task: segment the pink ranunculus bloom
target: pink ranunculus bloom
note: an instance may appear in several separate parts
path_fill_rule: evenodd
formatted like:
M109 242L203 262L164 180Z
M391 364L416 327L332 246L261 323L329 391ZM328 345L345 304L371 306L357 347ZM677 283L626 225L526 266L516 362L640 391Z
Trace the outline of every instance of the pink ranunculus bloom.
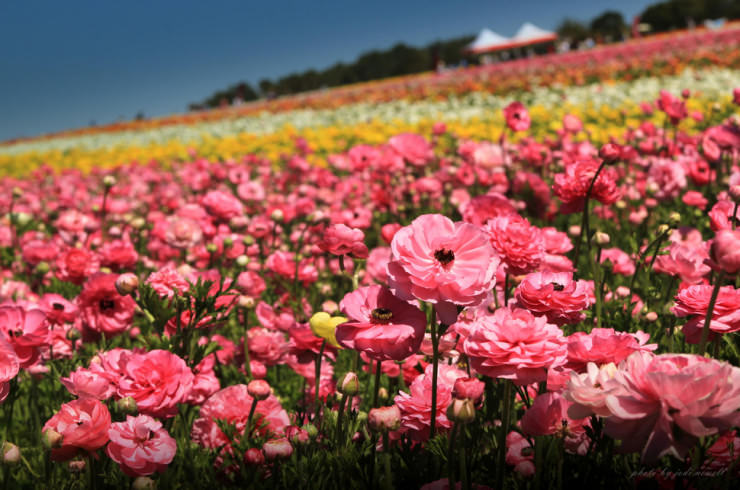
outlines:
M100 372L80 367L67 376L60 378L60 382L65 386L70 393L81 398L91 397L100 400L106 400L114 394L115 388L108 377L103 376Z
M120 364L121 376L117 383L117 393L120 398L131 396L136 402L140 413L160 418L169 418L175 416L178 410L177 405L186 402L191 391L194 377L192 372L181 358L171 352L163 350L153 350L145 353L126 352L121 354Z
M266 288L266 284L263 278L255 271L248 270L240 273L237 279L237 288L244 294L253 298L259 298Z
M583 420L574 420L569 415L569 408L572 404L560 394L555 392L548 392L537 396L532 405L524 414L520 423L523 433L532 436L540 436L557 434L563 437L566 451L582 455L587 452L589 443Z
M244 214L244 207L237 197L232 194L217 190L208 192L203 198L202 203L203 207L213 216L221 220L226 221L234 217Z
M74 283L80 285L90 276L98 271L100 267L100 260L97 254L88 250L74 248L70 248L58 256L56 260L56 277L60 280Z
M357 258L366 258L368 254L367 246L364 243L365 234L362 230L355 228L351 228L343 224L334 224L325 229L321 240L318 246L324 251L336 255L350 255Z
M115 284L118 274L112 274L96 273L88 279L76 301L80 315L79 320L83 328L108 336L113 336L119 334L131 326L134 314L135 302L130 296L121 296L116 289Z
M622 440L621 450L627 452L640 452L644 463L651 464L666 455L671 455L679 459L684 459L689 450L697 444L700 437L706 437L740 424L740 369L727 363L697 355L681 354L666 354L655 356L640 351L626 359L615 376L622 386L622 392L607 396L606 405L612 415L606 419L605 431L608 436Z
M483 317L481 321L473 323L469 334L463 344L463 351L468 357L473 368L479 373L496 378L512 379L518 386L547 380L547 368L564 364L567 356L566 341L560 328L547 322L546 317L535 317L528 310L508 307L498 308L490 317Z
M401 391L393 400L401 411L401 433L408 434L414 441L424 441L428 439L431 418L432 398L432 377L433 365L427 365L424 374L420 374L409 386L409 393ZM467 376L466 372L446 364L439 364L438 369L436 426L440 432L452 428L452 422L447 419L446 411L452 399L452 391L456 380Z
M566 213L580 212L584 209L586 195L600 163L590 158L580 159L573 163L566 166L565 173L559 173L554 176L553 192L563 201L559 211ZM600 202L605 205L613 204L621 197L621 193L616 183L617 177L616 171L610 167L602 169L591 190L590 198Z
M606 248L601 251L600 263L602 264L608 260L612 265L612 269L614 273L627 276L631 276L635 271L635 264L628 254L618 248Z
M201 242L203 238L203 231L199 223L195 220L187 217L171 216L163 224L163 239L169 246L181 249L187 249Z
M216 359L215 354L210 354L201 361L194 369L194 376L192 388L187 399L188 403L194 405L200 405L213 394L221 388L219 380L214 370L214 366Z
M471 223L477 226L481 226L491 219L504 215L515 214L516 210L509 200L504 195L497 193L491 193L483 195L477 196L463 203L459 206L459 210L465 222Z
M10 381L18 374L20 367L19 361L15 351L12 346L7 342L3 336L0 336L0 403L2 403L10 392Z
M618 368L613 362L599 366L592 362L588 362L586 372L580 374L570 370L569 380L563 394L564 398L574 403L568 409L569 418L580 419L595 414L604 417L612 414L606 406L606 396L619 392L621 386L614 378Z
M415 166L423 166L434 159L434 152L432 147L423 136L412 133L404 133L392 137L388 142L389 146L404 158L408 162Z
M134 246L128 239L124 240L119 240L108 241L102 245L98 251L101 258L101 264L112 268L116 270L133 268L137 263L139 256Z
M40 308L46 314L47 318L52 324L61 325L68 323L73 323L78 314L77 307L74 303L69 301L60 295L52 293L48 293L43 295L39 303Z
M514 466L514 471L525 477L529 477L535 475L534 456L535 458L534 449L526 438L516 431L511 431L506 438L507 453L506 454L506 463L511 466Z
M371 250L368 256L366 264L365 276L363 279L365 284L374 284L379 283L386 286L388 282L387 267L391 257L391 251L390 247L378 247Z
M733 222L737 223L740 219L740 212L736 212L735 205L732 201L722 200L717 201L708 213L712 230L716 232L725 229L732 229Z
M668 254L658 256L654 264L654 269L658 272L664 273L679 277L684 282L688 284L699 284L711 271L710 267L705 264L705 260L709 258L706 248L703 243L698 246L685 245L678 243L671 243L667 248Z
M171 267L165 267L150 274L145 283L152 287L158 294L161 298L171 298L176 294L181 295L190 289L190 284L178 271Z
M511 130L516 132L521 131L525 131L529 129L531 122L529 114L525 106L520 102L516 101L511 103L506 107L503 110L507 125Z
M62 435L61 448L51 449L51 459L55 461L65 461L71 459L81 451L93 452L105 445L109 439L108 433L111 423L111 417L109 411L103 403L93 398L83 398L63 404L58 412L49 419L41 431L53 430Z
M234 426L240 438L244 433L253 399L248 393L246 384L239 384L226 387L212 395L202 406L199 413L199 418L194 421L191 435L194 442L208 449L214 449L224 446L230 447L232 443L221 430L218 425L217 421L222 420ZM281 434L286 427L290 425L290 417L273 394L264 400L258 401L255 411L252 430L257 430L262 436Z
M483 228L489 236L491 245L507 267L507 273L514 275L520 275L533 272L540 266L545 254L545 243L540 230L535 226L530 225L529 221L516 214L504 215L489 220Z
M583 128L583 124L581 120L576 116L572 114L566 114L563 118L563 124L564 128L567 132L574 133L574 134L580 132Z
M442 323L453 324L457 316L456 305L473 306L481 303L495 284L495 272L499 264L499 259L486 235L477 227L468 223L455 223L442 215L430 214L418 217L410 224L397 232L391 244L392 255L388 267L389 282L394 293L404 299L417 299L433 303Z
M285 336L285 334L280 331L264 328L257 327L247 330L247 339L250 358L257 360L268 366L272 366L281 363L285 354L289 351L290 345Z
M426 326L426 315L417 307L393 295L390 290L378 284L360 288L347 294L340 303L340 309L348 317L348 321L337 326L335 333L338 343L344 347L363 352L375 361L392 360L400 361L417 352L421 346Z
M147 415L132 416L128 415L125 422L112 423L108 431L110 442L106 448L106 452L110 458L118 464L123 472L130 477L147 476L157 472L164 472L173 459L177 449L177 444L160 422Z
M725 229L717 232L711 244L711 258L714 266L723 272L730 275L735 275L740 269L740 230Z
M650 337L647 333L640 331L634 333L618 332L611 328L593 328L590 333L576 332L567 337L567 346L568 352L567 367L578 372L585 370L589 362L593 362L599 365L610 363L618 363L636 351L652 351L657 348L657 344L646 344Z
M659 109L664 112L670 118L672 125L677 125L680 121L688 116L688 114L685 101L678 97L673 96L671 93L665 90L661 90L659 99L656 102Z
M528 275L524 278L515 291L515 297L519 305L538 315L544 314L549 322L559 325L578 323L586 318L582 311L588 308L593 302L593 296L592 289L586 281L574 281L571 273L536 272Z
M45 314L39 309L32 309L28 310L20 306L11 305L0 306L0 333L14 349L21 368L27 368L39 361L40 353L40 348L48 343L50 327Z
M714 286L699 284L680 289L675 298L675 305L671 310L677 317L691 317L688 324L689 331L703 328L704 322ZM712 315L712 320L710 326L710 333L726 333L740 330L740 290L729 285L721 287L718 293ZM691 340L687 339L690 343L696 343Z

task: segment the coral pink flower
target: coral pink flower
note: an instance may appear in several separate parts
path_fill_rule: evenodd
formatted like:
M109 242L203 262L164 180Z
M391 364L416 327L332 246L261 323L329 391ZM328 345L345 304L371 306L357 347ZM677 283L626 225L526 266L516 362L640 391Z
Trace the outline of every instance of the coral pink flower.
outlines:
M593 294L592 288L586 281L573 281L572 273L537 272L527 275L516 289L515 294L518 304L536 314L543 314L547 317L549 322L559 325L579 323L586 317L581 311L591 306Z
M212 354L205 357L193 370L194 375L192 388L188 397L187 402L193 405L201 405L207 399L221 388L219 380L214 370L214 365L217 358Z
M80 314L79 320L83 328L109 336L119 334L131 326L134 314L135 302L130 296L121 296L116 289L115 284L118 275L112 274L97 273L90 277L84 285L82 290L76 301Z
M564 213L579 212L583 210L586 195L600 163L592 159L580 159L574 163L566 166L565 173L556 174L554 180L553 191L562 201L560 211ZM621 197L621 193L616 183L617 175L613 168L603 168L591 189L591 197L605 205L613 204Z
M525 106L520 102L516 101L511 103L505 108L503 110L507 125L512 131L526 131L530 126L531 122L529 114Z
M58 256L56 262L56 277L61 280L71 282L80 286L90 276L97 272L100 266L100 261L98 255L88 250L74 248L70 248Z
M712 242L711 249L711 253L712 261L718 269L728 274L733 275L740 271L740 230L731 230L727 229L718 231Z
M735 209L735 205L733 202L726 200L719 200L708 213L712 230L717 231L725 229L731 229L733 222L737 223L740 219L740 214Z
M47 318L52 324L61 325L74 322L78 314L76 305L60 295L52 293L46 293L41 299L39 303L40 308L46 314Z
M202 202L203 207L212 215L219 219L226 221L234 217L244 214L244 208L241 202L234 195L221 191L214 190L209 192L203 197Z
M364 278L364 282L369 284L378 283L385 285L388 283L387 266L391 257L391 251L390 247L377 247L370 251L366 264L366 274Z
M255 271L248 270L240 273L237 279L237 286L239 290L250 297L257 298L266 290L266 284L263 278Z
M117 382L117 395L122 398L130 396L136 401L140 413L160 418L168 418L177 415L177 404L185 402L190 394L194 377L192 372L181 358L171 352L163 350L154 350L144 353L122 353L119 363L121 371L121 377Z
M51 459L55 461L65 461L70 459L81 451L93 452L103 446L109 441L108 430L111 424L111 417L109 411L103 403L93 398L83 398L63 404L58 412L47 421L41 432L53 430L62 435L61 448L51 449Z
M136 417L128 415L125 422L112 423L108 432L110 442L106 448L106 452L111 459L117 463L125 474L132 477L152 475L155 471L163 473L174 457L177 449L177 444L160 422L147 415L140 415Z
M523 385L547 380L546 370L551 367L563 364L567 358L566 342L562 331L557 326L547 323L546 317L535 317L528 310L505 307L497 310L489 317L482 317L481 321L474 322L468 335L463 344L463 352L468 356L472 366L477 372L491 377L510 379L519 385Z
M674 126L678 124L680 120L688 116L688 114L685 101L680 98L674 96L669 92L665 90L661 90L659 99L656 102L659 109L666 113Z
M338 343L344 347L361 351L374 360L403 360L418 351L424 336L426 325L426 316L419 308L394 296L390 290L378 285L374 285L360 288L346 295L340 303L340 309L350 320L337 326L335 333Z
M363 243L365 236L363 231L355 228L351 228L343 224L334 224L325 229L323 233L322 239L319 243L319 247L324 251L336 255L350 255L357 258L366 258L368 254L367 246Z
M190 284L181 274L171 267L165 267L150 274L145 283L152 287L158 294L162 298L171 298L176 294L180 295L189 290Z
M201 242L203 236L203 232L200 225L193 219L183 217L173 216L167 219L163 233L163 239L169 245L176 248L185 249L189 248Z
M115 240L104 243L98 251L100 255L102 265L114 268L116 270L133 268L136 264L139 257L132 243L128 240Z
M20 363L13 347L5 340L3 336L0 336L0 403L2 403L10 392L10 381L18 374L20 367Z
M441 215L422 215L396 233L391 244L392 256L388 266L389 282L394 293L404 299L414 298L433 303L442 323L453 324L457 316L456 305L468 306L480 304L495 284L495 272L499 264L499 259L485 234L477 227L468 223L455 223Z
M20 306L5 305L0 307L0 334L12 345L21 368L27 368L34 364L38 361L40 354L39 348L47 344L49 337L49 324L43 311L36 309L27 310Z
M539 436L557 434L563 436L565 448L570 453L586 454L588 447L588 440L583 421L572 419L568 414L571 403L558 393L549 392L537 396L532 405L525 413L520 422L522 433L534 436Z
M613 272L620 275L631 276L635 271L635 264L627 253L618 248L607 248L603 250L602 248L600 262L602 264L607 261L611 262Z
M197 443L205 448L214 449L224 446L230 447L232 443L220 429L217 421L221 420L235 427L238 435L242 436L245 430L249 412L253 401L247 390L247 385L240 384L227 387L215 393L201 407L198 419L194 422L192 430L192 439ZM287 413L281 406L279 401L273 394L264 400L258 401L253 421L253 428L260 428L260 433L264 435L273 434L281 434L285 428L291 424Z
M657 348L657 344L646 344L650 337L647 333L640 331L634 333L618 332L610 328L593 328L590 333L576 332L567 337L568 355L567 367L579 372L583 371L589 362L593 362L599 365L610 363L618 363L636 351L652 351Z
M685 245L678 243L671 243L667 248L669 253L665 255L659 255L654 264L654 268L657 272L666 273L674 276L678 276L684 282L688 284L699 284L711 271L710 267L705 264L705 260L709 258L706 248L703 243L699 246L691 245Z
M699 439L740 425L740 369L726 363L696 355L676 354L666 354L655 356L645 353L635 353L626 360L615 376L624 390L620 393L607 396L606 404L612 415L606 421L605 432L611 437L622 440L621 449L626 452L640 451L644 462L650 464L668 454L682 460Z
M432 375L433 365L428 365L423 374L419 375L409 386L410 394L402 391L393 399L401 412L401 425L400 432L407 434L415 441L424 441L428 439L430 426L432 403ZM456 380L468 376L465 372L452 366L441 363L438 367L436 426L439 430L445 430L452 427L452 423L446 418L446 410L452 400L452 391Z
M388 145L410 163L415 166L423 166L434 159L434 153L430 144L421 135L410 133L405 133L394 136L388 141Z
M612 414L606 406L606 396L617 393L621 390L621 386L614 378L618 367L613 363L604 364L600 367L589 361L585 373L570 372L570 378L563 394L564 398L574 403L568 409L569 418L580 419L593 414L605 417Z
M499 216L503 216L517 213L510 200L503 195L498 193L492 193L474 197L460 205L460 213L465 221L473 224L477 226L481 226L491 219Z
M81 367L70 373L69 377L64 377L60 378L60 382L65 386L70 393L81 398L94 398L98 400L105 400L111 397L115 393L115 388L108 377L103 376L100 372Z
M250 357L263 363L268 366L272 366L278 364L283 360L283 356L288 352L290 345L282 332L258 327L249 329L247 333L247 340Z
M539 228L530 225L529 221L515 214L492 218L483 228L487 233L493 248L507 267L507 273L514 275L520 275L532 272L540 266L545 254L545 243Z
M583 128L583 124L581 120L576 116L572 114L566 114L563 118L563 124L564 128L567 132L574 133L574 134L580 132Z

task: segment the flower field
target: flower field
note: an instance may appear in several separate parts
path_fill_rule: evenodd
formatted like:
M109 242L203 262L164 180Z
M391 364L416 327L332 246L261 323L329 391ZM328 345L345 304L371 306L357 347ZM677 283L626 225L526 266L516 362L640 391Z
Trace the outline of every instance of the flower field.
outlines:
M740 280L740 28L732 25L721 31L675 34L578 53L358 85L235 108L75 131L0 144L0 424L5 488L562 488L583 482L597 488L729 488L740 475Z

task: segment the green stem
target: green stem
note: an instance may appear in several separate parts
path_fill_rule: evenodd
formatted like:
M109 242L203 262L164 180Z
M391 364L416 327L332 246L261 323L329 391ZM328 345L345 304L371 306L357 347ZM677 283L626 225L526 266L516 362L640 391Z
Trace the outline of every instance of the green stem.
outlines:
M707 313L702 331L698 354L700 355L704 355L712 318L713 312L718 294L724 277L724 272L720 272L716 280L707 311Z
M598 168L591 181L584 200L584 207L582 215L582 221L578 239L576 243L575 256L573 264L577 269L580 252L580 247L585 233L587 247L590 251L589 232L589 203L592 190L600 173L607 163L605 159Z
M247 375L247 381L250 381L252 378L251 365L248 344L248 333L249 329L248 322L248 309L243 309L245 331L244 336L244 348L245 368Z
M455 441L459 425L455 423L450 433L449 439L448 450L448 483L449 489L454 489L456 481L455 476L455 472L454 463L455 455L454 451L455 447Z
M496 483L495 488L504 488L503 484L506 468L505 464L506 446L506 438L510 422L510 418L512 391L512 382L508 380L501 380L504 384L504 391L502 399L502 423L499 435L498 448L498 458L496 476Z
M381 367L382 361L378 360L376 365L374 383L373 407L373 408L377 408L378 406L379 391L381 378Z
M249 437L251 430L252 422L258 401L255 397L252 402L252 403L248 417L248 420L246 425L245 434Z
M467 435L465 427L463 426L460 432L459 467L460 465L460 475L462 490L471 490L471 486L467 468L467 454L466 456ZM451 489L455 487L450 486Z
M504 290L504 306L508 306L509 294L509 276L508 271L505 275Z
M430 434L429 438L431 439L435 436L437 409L437 391L438 369L438 348L437 325L432 316L431 329L431 336L433 351L433 355L432 390L431 409L430 430Z
M601 293L602 289L601 286L601 276L599 266L589 248L588 256L592 271L592 275L594 283L595 311L596 324L597 328L601 327L602 302ZM599 249L599 256L600 254L600 247Z
M392 476L391 467L391 455L388 432L384 431L382 436L383 438L383 448L384 468L385 476L384 483L384 487L389 490L393 490Z
M322 342L318 356L316 360L315 369L315 395L316 409L315 420L319 420L321 406L320 399L320 383L321 365L322 359L326 344L325 338Z
M340 401L337 420L337 435L336 444L338 448L344 445L343 436L342 425L345 406L347 399L350 399L350 405L351 403L351 396L344 395Z

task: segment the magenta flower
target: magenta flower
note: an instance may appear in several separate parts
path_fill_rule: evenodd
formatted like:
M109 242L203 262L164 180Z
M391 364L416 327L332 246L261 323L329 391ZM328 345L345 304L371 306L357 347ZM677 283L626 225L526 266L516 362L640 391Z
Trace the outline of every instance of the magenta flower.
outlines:
M530 126L531 122L529 114L525 106L520 102L516 101L511 103L505 108L503 110L507 125L512 131L526 131Z

